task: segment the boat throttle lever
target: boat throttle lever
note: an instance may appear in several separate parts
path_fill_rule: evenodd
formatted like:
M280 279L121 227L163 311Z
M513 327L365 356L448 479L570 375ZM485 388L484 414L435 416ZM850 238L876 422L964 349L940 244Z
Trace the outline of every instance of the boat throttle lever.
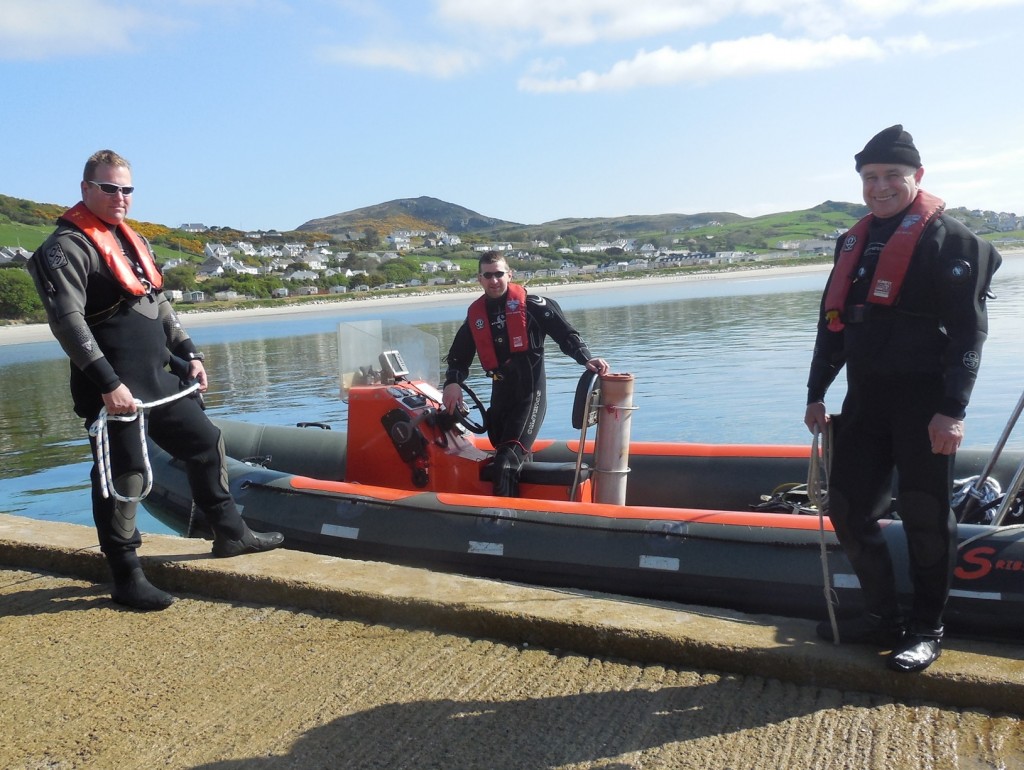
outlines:
M429 482L427 442L420 429L418 423L414 423L405 412L399 409L393 409L382 416L381 421L400 457L412 469L412 483L416 488L425 488Z

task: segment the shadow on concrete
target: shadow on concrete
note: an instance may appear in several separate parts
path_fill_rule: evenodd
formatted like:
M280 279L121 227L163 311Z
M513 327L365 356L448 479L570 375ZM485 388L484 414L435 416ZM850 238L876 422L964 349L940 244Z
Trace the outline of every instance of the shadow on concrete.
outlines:
M645 752L710 736L725 736L843 705L844 696L836 691L823 691L819 700L785 698L785 685L772 681L727 676L706 685L643 690L580 693L507 702L440 699L404 704L390 704L347 716L305 733L284 755L215 762L196 766L205 770L234 770L244 768L342 767L363 768L487 768L491 770L537 769L596 763L604 769L634 767L610 760L623 754ZM768 687L778 691L765 704L759 697Z

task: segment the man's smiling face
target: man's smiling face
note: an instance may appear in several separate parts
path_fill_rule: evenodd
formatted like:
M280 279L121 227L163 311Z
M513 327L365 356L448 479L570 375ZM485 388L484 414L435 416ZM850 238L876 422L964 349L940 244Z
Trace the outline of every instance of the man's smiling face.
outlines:
M872 214L880 218L888 218L894 216L907 207L916 197L924 171L923 167L915 168L898 164L865 164L860 171L863 189L863 197Z

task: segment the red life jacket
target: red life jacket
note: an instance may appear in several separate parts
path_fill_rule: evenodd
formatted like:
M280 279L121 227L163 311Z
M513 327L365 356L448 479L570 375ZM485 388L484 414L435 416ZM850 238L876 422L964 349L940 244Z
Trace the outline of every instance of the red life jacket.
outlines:
M944 208L944 201L920 189L896 231L882 249L867 296L867 302L887 306L893 305L898 297L915 249L927 226ZM855 272L867 241L869 226L874 217L869 214L852 227L847 233L830 282L824 305L829 331L841 331L844 327L841 317Z
M136 257L149 284L149 287L139 278L128 257L124 254L120 243L108 225L98 218L84 203L80 202L60 216L60 219L74 226L86 235L93 244L118 283L130 294L136 296L145 296L152 290L159 290L162 286L162 276L154 262L148 247L142 238L124 222L116 226L135 252Z
M510 283L505 297L505 312L510 353L526 352L529 348L527 329L526 289L520 285ZM485 371L489 373L497 370L500 366L492 336L486 308L486 294L473 301L469 309L467 318L481 364Z

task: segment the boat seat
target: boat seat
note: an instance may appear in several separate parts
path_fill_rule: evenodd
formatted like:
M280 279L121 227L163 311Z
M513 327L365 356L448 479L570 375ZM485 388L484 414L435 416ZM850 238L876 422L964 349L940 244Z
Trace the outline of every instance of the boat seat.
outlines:
M576 463L570 462L525 461L518 472L518 482L527 484L570 486L573 482L576 470ZM493 482L493 462L487 462L481 467L480 476L481 481ZM580 483L592 477L593 469L585 463L581 466L580 477Z

